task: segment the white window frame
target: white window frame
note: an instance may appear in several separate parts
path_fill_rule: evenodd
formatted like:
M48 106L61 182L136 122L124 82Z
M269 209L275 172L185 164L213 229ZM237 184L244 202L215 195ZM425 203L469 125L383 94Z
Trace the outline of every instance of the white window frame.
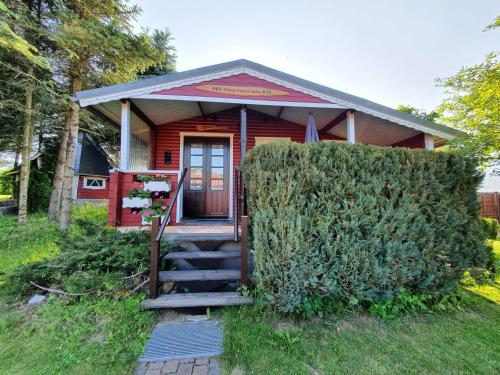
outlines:
M100 177L84 177L83 186L81 186L85 189L101 190L106 188L106 178ZM90 180L98 180L102 181L102 186L88 186L88 181Z

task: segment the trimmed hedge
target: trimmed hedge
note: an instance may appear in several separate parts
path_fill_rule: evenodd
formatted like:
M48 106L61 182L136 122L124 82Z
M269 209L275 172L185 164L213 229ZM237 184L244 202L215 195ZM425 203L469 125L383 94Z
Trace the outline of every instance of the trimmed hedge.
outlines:
M480 211L475 192L481 179L474 161L455 153L450 153L321 142L307 145L285 142L275 142L254 148L249 154L244 166L251 226L251 239L256 282L267 291L281 313L295 312L308 297L325 296L354 305L393 299L402 289L416 294L424 292L438 294L454 289L465 268L487 264L488 254L478 217Z

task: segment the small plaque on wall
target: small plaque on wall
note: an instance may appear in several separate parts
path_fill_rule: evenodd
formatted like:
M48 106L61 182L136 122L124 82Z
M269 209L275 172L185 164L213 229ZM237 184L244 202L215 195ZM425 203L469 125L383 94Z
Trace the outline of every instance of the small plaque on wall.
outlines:
M171 164L172 162L172 152L170 151L164 151L164 164Z

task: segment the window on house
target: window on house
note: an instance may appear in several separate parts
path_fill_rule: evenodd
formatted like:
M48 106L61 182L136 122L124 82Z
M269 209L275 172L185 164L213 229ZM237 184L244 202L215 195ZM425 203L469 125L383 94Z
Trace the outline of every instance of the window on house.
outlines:
M289 137L255 137L255 146L257 146L271 142L276 141L282 140L287 141L291 141L291 138Z
M84 180L83 187L89 189L104 189L106 186L106 180L105 178L91 177L84 177Z

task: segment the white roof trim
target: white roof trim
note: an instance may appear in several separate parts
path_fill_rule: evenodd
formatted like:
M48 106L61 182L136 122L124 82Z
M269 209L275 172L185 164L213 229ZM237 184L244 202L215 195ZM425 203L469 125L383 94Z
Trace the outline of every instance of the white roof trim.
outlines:
M341 106L340 108L347 108L352 109L383 119L417 130L437 136L446 139L453 139L454 137L446 133L417 124L376 111L364 106L357 105L345 100L343 100L333 96L315 92L293 84L283 81L253 70L246 69L248 70L246 73L257 78L260 78L297 91L307 94L312 95L331 102L336 103Z
M118 100L124 98L131 98L157 91L166 90L207 81L231 76L244 73L244 68L240 67L239 68L231 69L215 73L207 74L171 82L168 82L135 89L125 90L121 92L110 94L100 95L83 99L80 100L80 106L83 107L109 101Z
M127 98L155 99L172 100L192 100L210 102L219 102L283 106L287 105L297 107L312 107L317 104L316 108L347 108L352 109L401 125L429 134L446 139L451 139L454 137L447 133L377 111L336 97L305 88L260 72L244 66L239 67L171 82L162 83L145 87L126 90L120 92L90 97L80 99L79 103L81 107ZM170 89L203 82L232 76L239 74L247 74L253 77L262 79L305 94L310 95L331 102L331 104L327 103L280 102L274 101L243 99L204 97L193 97L173 95L161 95L149 94L152 92ZM322 104L325 106L318 106Z
M337 104L329 103L299 102L276 101L270 100L239 99L237 98L223 98L199 96L161 95L163 94L146 94L144 95L130 97L130 99L142 99L165 100L192 101L220 103L231 103L238 104L257 105L280 106L296 107L317 108L347 109L348 108Z

